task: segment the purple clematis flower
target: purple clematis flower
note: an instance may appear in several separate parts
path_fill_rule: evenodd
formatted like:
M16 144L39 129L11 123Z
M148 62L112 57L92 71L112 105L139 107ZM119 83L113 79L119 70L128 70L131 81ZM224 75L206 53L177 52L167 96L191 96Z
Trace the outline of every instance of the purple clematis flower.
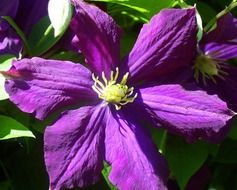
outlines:
M237 70L236 66L227 63L228 59L232 59L237 57L237 19L233 18L232 14L227 14L221 18L217 22L217 26L214 30L209 33L204 35L203 39L199 43L197 55L193 63L192 68L188 68L189 72L185 71L185 75L181 72L188 80L195 80L196 84L211 94L218 94L218 96L228 103L228 106L235 111L237 111Z
M17 24L23 31L26 35L28 35L32 28L34 24L38 22L42 17L47 15L47 8L48 0L33 0L35 1L29 0L1 0L0 3L0 16L9 16L14 19L14 20ZM20 52L22 49L22 43L20 38L4 19L0 18L0 55L9 53L18 56Z
M77 0L73 0L77 12L71 22L71 27L77 37L73 40L85 58L87 67L67 61L47 60L39 58L25 59L13 62L13 67L4 74L12 78L6 81L6 88L11 100L23 111L34 114L39 120L67 106L81 105L76 109L75 107L63 112L57 120L45 130L44 143L45 161L50 180L50 189L57 190L66 188L81 187L96 183L100 177L104 161L111 165L112 169L109 176L109 180L120 189L127 190L141 189L146 190L165 190L168 173L166 162L152 142L151 138L143 122L152 121L155 127L164 127L172 132L183 135L187 139L209 138L216 135L233 115L232 111L228 109L226 104L215 95L211 96L200 90L193 91L185 90L181 85L154 85L157 75L164 75L183 65L188 65L194 55L196 48L196 36L197 28L194 8L186 9L167 9L154 16L149 23L144 25L131 52L122 62L119 58L119 52L120 30L111 17L96 7Z

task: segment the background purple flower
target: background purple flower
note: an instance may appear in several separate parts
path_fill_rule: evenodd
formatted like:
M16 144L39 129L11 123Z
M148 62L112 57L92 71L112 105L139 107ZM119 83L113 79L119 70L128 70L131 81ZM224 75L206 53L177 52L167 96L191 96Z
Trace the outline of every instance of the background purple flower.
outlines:
M170 76L175 78L180 81L180 83L188 81L192 83L196 83L200 87L205 90L210 94L216 94L222 99L227 102L228 106L232 109L236 111L237 109L237 70L236 66L226 62L229 60L237 57L237 21L231 14L227 14L221 18L217 21L217 25L215 29L207 34L204 34L203 39L199 42L196 57L190 62L190 66L182 68L177 72L171 74Z
M97 7L75 0L76 14L72 21L71 26L77 36L76 43L86 60L87 67L67 61L46 60L39 58L25 59L13 62L13 66L8 73L13 79L6 81L6 88L11 100L23 111L34 114L38 119L42 119L66 106L84 105L79 108L65 111L59 117L45 132L45 160L50 179L50 188L56 190L65 188L82 187L98 182L104 161L111 165L112 169L109 176L110 181L120 189L166 189L166 182L168 175L166 163L156 147L152 142L147 129L143 127L143 120L154 121L155 126L164 127L172 132L184 135L187 140L194 140L201 138L208 138L216 135L233 115L224 102L216 96L211 96L202 91L189 91L178 85L148 85L147 81L152 82L156 80L157 75L164 75L180 66L189 64L195 52L196 44L196 27L195 9L175 9L165 10L154 16L148 24L144 25L132 50L123 62L119 62L119 52L120 30L112 19ZM123 82L112 81L119 73L115 71L118 66L123 74L117 77ZM125 71L129 71L130 76L127 87ZM19 77L15 80L12 73L17 73ZM98 82L103 78L105 87ZM99 94L92 90L92 86L98 90ZM129 99L130 95L137 99ZM95 76L92 81L92 71ZM183 56L184 51L187 55Z
M29 0L1 0L0 3L0 16L9 16L14 19L14 20L22 31L27 35L28 35L32 28L34 24L36 24L43 16L47 15L47 8L48 0L33 0L35 1ZM0 18L0 55L9 53L18 56L22 48L22 43L20 38L16 33L14 30L4 19Z
M232 59L237 57L237 20L231 14L227 14L218 20L216 29L205 35L203 39L200 43L200 47L201 51L212 63L212 64L216 65L218 71L217 76L213 76L214 80L209 78L206 85L202 85L202 87L212 94L218 94L222 99L228 103L228 106L236 111L237 109L237 68L227 63L228 59Z

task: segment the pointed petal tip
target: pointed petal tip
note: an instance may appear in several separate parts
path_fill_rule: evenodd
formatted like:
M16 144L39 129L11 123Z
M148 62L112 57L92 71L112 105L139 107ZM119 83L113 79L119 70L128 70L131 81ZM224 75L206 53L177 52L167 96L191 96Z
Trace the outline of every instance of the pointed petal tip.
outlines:
M216 95L210 95L203 91L190 91L184 90L181 86L175 85L164 85L166 86L161 86L150 88L140 90L142 95L143 103L147 104L157 115L158 121L162 124L172 133L181 135L189 141L195 142L199 138L205 139L207 140L212 139L222 133L223 129L224 131L229 122L236 113L227 107L226 103ZM170 125L165 125L168 123Z
M130 74L130 81L135 83L141 80L148 80L152 81L157 79L157 76L161 76L174 71L178 68L184 66L189 65L195 55L196 49L196 39L197 31L196 14L196 10L193 6L192 8L182 9L165 9L161 11L157 14L152 17L149 23L143 25L136 42L133 48L125 61L129 70ZM182 52L186 52L185 54Z
M72 2L75 7L76 13L73 17L70 24L71 28L74 32L76 36L73 40L73 44L77 50L81 52L84 56L88 66L92 71L98 75L100 75L103 70L108 78L111 71L119 64L120 52L120 44L121 30L112 17L108 15L108 14L92 4L89 4L80 0L73 0Z
M19 72L10 70L8 71L0 71L0 74L6 79L13 79L11 80L21 79L23 77Z
M82 101L89 99L92 101L96 100L96 95L91 88L93 82L91 79L91 74L89 70L80 64L75 64L69 61L47 60L35 57L31 59L24 59L14 62L13 63L13 67L8 71L2 73L14 80L7 80L5 86L11 101L15 103L23 112L33 113L35 117L41 120L45 119L46 117L64 107L78 104Z

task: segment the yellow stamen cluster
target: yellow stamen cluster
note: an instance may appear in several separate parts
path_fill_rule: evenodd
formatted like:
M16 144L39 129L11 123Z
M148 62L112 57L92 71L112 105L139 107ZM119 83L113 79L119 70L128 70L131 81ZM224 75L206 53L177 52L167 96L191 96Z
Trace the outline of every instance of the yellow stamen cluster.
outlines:
M194 77L197 82L199 82L199 79L200 75L201 75L204 85L208 84L207 83L206 79L211 79L215 84L217 83L215 77L218 77L224 80L224 79L223 75L227 75L227 73L221 70L221 66L220 63L209 56L207 55L200 55L196 58L195 63L193 68L194 70Z
M134 88L132 87L130 88L126 85L129 73L126 73L123 77L120 83L116 83L119 75L119 70L120 69L116 68L116 72L111 71L110 78L109 82L106 78L104 72L102 72L102 76L103 82L99 81L99 77L92 74L92 79L95 81L93 86L92 87L93 90L97 93L99 98L104 100L104 106L108 105L110 103L114 105L116 109L117 110L121 109L121 106L125 105L134 101L137 96L137 92L133 95Z

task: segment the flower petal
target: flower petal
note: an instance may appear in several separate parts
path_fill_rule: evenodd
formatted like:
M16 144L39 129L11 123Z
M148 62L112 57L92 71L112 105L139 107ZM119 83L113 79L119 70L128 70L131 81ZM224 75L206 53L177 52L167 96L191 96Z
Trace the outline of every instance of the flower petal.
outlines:
M16 73L21 76L14 77L6 82L6 90L9 94L10 100L17 104L20 109L25 112L32 113L39 119L43 119L53 112L65 106L78 104L82 101L87 100L91 100L95 99L96 95L92 89L93 82L91 78L91 73L86 68L79 64L75 64L71 62L67 61L50 60L46 60L39 58L33 58L31 59L23 59L19 61L15 61L13 64L13 68L8 71L9 74Z
M77 110L65 111L58 120L51 126L46 129L44 139L45 162L50 179L50 188L53 190L58 190L66 188L80 187L84 187L90 184L97 182L100 177L100 173L103 168L104 146L104 132L105 124L104 120L106 109L100 105L95 107L91 106L83 107Z
M201 42L201 44L203 44L211 42L225 42L230 41L237 38L237 19L236 19L229 13L224 16L220 18L217 22L217 27L212 31L205 36Z
M1 0L0 3L0 16L9 16L13 18L15 17L18 9L19 4L19 0ZM3 31L7 29L9 25L4 21L5 20L0 17L0 31Z
M196 41L197 27L195 13L195 7L190 9L168 9L162 11L151 19L150 23L144 25L133 48L131 52L126 59L127 63L128 69L131 75L130 80L134 82L136 81L155 78L159 75L172 71L180 66L189 64L195 53L196 49Z
M113 71L118 64L119 60L119 52L120 30L116 24L111 17L101 10L93 5L86 4L82 1L78 0L72 0L72 1L76 8L76 14L71 22L71 27L76 34L76 38L74 38L74 43L82 53L85 57L87 63L93 72L100 76L103 70L104 71L108 77L112 68Z
M157 115L158 122L172 132L183 135L188 141L193 141L199 138L203 138L205 139L212 138L212 136L218 135L218 132L226 125L228 120L231 119L234 114L231 110L228 109L226 103L224 102L215 95L209 95L203 91L195 90L197 91L190 91L186 90L179 85L162 85L158 86L140 89L140 92L143 103L148 106L148 108Z
M16 22L20 27L27 36L30 32L34 24L36 24L42 17L47 16L47 11L48 1L50 0L23 0L25 1L20 1L18 12L16 18Z
M106 154L106 160L112 167L112 169L109 176L109 180L120 189L125 190L135 190L139 189L146 190L166 190L165 184L168 177L168 171L166 163L162 157L144 129L140 126L136 124L131 116L131 112L128 111L123 113L117 114L115 113L110 116L107 123L105 136Z
M18 57L20 52L22 48L22 43L19 37L13 29L9 28L8 30L4 31L0 31L0 55L5 54L13 54Z
M203 48L205 54L209 55L213 58L219 60L226 60L231 59L237 57L237 43L232 42L226 43L217 43L213 42L211 43L207 43Z
M218 78L216 79L216 83L210 80L208 81L207 85L203 85L201 84L199 85L209 93L207 94L216 94L223 100L227 103L228 107L234 110L235 111L237 111L237 101L236 103L237 97L237 67L231 65L227 63L222 63L224 64L224 68L223 71L227 73L227 75L223 75L224 79Z

